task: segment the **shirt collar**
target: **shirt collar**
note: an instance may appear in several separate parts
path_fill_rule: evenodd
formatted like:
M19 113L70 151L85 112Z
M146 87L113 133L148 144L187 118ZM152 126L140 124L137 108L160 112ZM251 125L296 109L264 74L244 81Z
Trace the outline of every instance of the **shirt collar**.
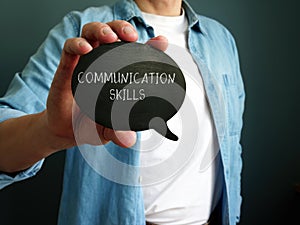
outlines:
M117 2L114 6L114 15L116 20L122 20L129 21L134 18L137 18L142 24L146 25L140 10L134 0L122 0ZM183 4L182 6L185 10L189 25L189 28L200 32L205 33L203 27L201 27L200 22L198 16L189 4L184 0L183 0Z

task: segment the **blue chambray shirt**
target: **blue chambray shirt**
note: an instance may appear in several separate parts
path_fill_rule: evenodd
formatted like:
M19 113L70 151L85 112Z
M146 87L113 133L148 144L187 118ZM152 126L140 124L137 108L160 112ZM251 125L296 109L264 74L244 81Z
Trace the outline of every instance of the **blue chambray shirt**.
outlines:
M222 203L222 217L223 225L228 224L232 225L239 221L241 201L240 190L240 184L242 164L240 139L245 96L242 78L240 72L238 56L236 46L233 38L226 28L214 20L196 14L184 0L183 4L189 23L189 29L188 42L190 51L200 69L209 103L217 132L224 174L224 184ZM137 167L139 163L139 152L132 149L122 149L110 142L105 147L113 157L131 166L127 171L122 171L122 177L124 181L129 180L138 185L126 185L111 181L93 170L84 159L77 147L67 151L66 157L62 196L59 214L59 225L141 225L145 224L144 208L142 190L138 184L139 179ZM72 12L65 16L61 23L53 28L45 41L38 50L36 54L32 56L22 72L16 74L5 96L0 99L0 122L12 118L39 112L45 109L49 89L55 72L58 65L65 40L72 37L77 37L81 35L81 30L84 24L95 21L106 22L114 20L125 20L131 23L137 29L139 36L139 42L145 42L154 35L153 28L147 25L144 21L140 11L133 0L123 0L111 6L91 7L82 12ZM14 177L0 174L0 188L35 175L42 166L43 160ZM113 167L107 163L98 161L106 172L114 171ZM90 146L83 146L91 151L103 151L103 146L94 147Z

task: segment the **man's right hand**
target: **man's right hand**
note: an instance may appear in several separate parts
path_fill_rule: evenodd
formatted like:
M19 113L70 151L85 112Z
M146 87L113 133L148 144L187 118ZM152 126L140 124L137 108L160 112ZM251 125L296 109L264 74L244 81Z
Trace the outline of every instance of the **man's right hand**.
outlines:
M136 142L136 134L132 131L114 131L110 129L94 123L93 121L86 116L82 114L74 102L71 90L71 80L73 72L78 62L80 56L86 54L96 47L102 44L115 42L119 40L132 42L138 40L138 34L130 23L123 21L114 21L107 24L96 22L86 24L83 28L81 37L68 39L65 43L60 62L54 77L50 90L47 102L47 108L43 114L46 126L53 135L58 137L64 141L64 146L71 146L83 144L88 144L97 145L104 144L111 141L123 147L130 147ZM96 125L98 135L91 132ZM74 132L77 132L75 142ZM74 120L74 125L72 122L72 117Z
M110 22L106 24L95 22L87 24L82 28L82 34L80 38L73 38L66 41L63 50L60 63L57 70L52 84L50 90L47 103L47 109L44 113L45 123L52 134L65 139L65 144L76 145L85 144L100 145L112 141L116 144L125 147L130 147L136 143L136 133L132 131L115 131L95 123L86 116L82 114L74 102L71 90L71 80L73 72L78 62L80 56L86 54L96 47L102 44L115 42L119 40L133 42L138 39L138 35L133 26L129 22L119 20ZM158 49L165 50L167 46L167 39L161 36L151 39L146 43ZM98 133L92 132L95 125ZM74 132L76 132L76 141L75 143ZM72 124L72 116L74 121Z

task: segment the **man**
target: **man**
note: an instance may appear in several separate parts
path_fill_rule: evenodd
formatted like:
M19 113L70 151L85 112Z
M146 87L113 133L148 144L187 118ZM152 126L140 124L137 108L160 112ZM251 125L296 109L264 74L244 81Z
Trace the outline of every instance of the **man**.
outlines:
M241 148L239 144L244 100L244 90L239 68L238 57L234 41L230 33L218 23L210 19L197 15L185 1L177 0L124 0L110 7L89 8L83 12L71 12L49 34L46 40L21 73L16 74L6 95L0 99L0 155L1 187L32 176L39 170L45 157L63 149L67 149L63 190L59 215L59 225L118 224L122 225L161 224L236 224L239 220L241 199L240 194ZM201 119L197 118L195 129L188 129L181 137L197 135L189 141L195 142L190 149L188 143L179 148L176 144L166 141L159 145L154 153L146 156L135 150L145 148L143 140L145 133L137 134L131 131L115 131L94 123L74 106L71 88L71 77L80 57L100 45L120 40L146 42L162 50L166 49L167 38L155 35L166 35L170 45L177 45L183 50L194 77L198 81L199 96L188 93L190 89L198 91L197 87L186 90L196 110L202 109ZM169 149L173 155L182 148L192 151L187 164L178 172L145 186L139 185L141 176L132 167L137 168L144 162L151 160L155 163L168 160L163 149ZM107 151L131 169L119 170L101 158L92 161L88 156ZM201 152L208 152L209 163L201 167L204 157ZM154 177L159 174L150 170L148 175ZM89 131L96 126L97 136ZM105 170L98 171L95 165ZM114 179L122 173L122 178ZM167 165L172 166L175 161Z

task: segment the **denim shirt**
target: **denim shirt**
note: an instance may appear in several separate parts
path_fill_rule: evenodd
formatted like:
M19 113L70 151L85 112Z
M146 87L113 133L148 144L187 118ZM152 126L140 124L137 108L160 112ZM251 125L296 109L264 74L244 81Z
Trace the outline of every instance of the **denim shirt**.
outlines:
M245 96L242 78L240 72L238 56L236 46L233 38L226 28L214 20L196 14L184 0L183 5L189 22L188 45L191 53L201 72L208 100L217 132L224 174L224 183L222 203L222 217L223 225L228 224L232 225L239 221L241 201L240 190L240 184L242 164L240 139ZM107 151L118 160L132 166L128 170L122 172L123 181L130 180L137 185L128 185L119 183L100 175L88 164L78 147L67 150L62 195L58 223L60 225L141 225L145 224L144 208L142 192L142 188L138 185L139 181L138 171L131 168L138 168L139 160L139 152L130 148L124 149L111 143L104 146L81 146L90 152L95 151ZM16 74L5 96L0 99L0 122L12 118L45 110L47 97L52 80L60 59L63 46L66 39L80 36L82 27L87 23L96 21L107 22L114 20L125 20L129 22L137 29L139 37L138 41L143 43L154 36L153 28L146 24L139 9L133 0L123 0L111 6L91 7L82 12L72 12L65 16L61 22L51 30L47 38L38 50L36 54L32 56L22 72ZM42 166L43 159L27 170L20 173L14 178L4 174L0 174L0 188L35 175ZM98 164L105 167L105 172L114 171L114 167L100 160Z

